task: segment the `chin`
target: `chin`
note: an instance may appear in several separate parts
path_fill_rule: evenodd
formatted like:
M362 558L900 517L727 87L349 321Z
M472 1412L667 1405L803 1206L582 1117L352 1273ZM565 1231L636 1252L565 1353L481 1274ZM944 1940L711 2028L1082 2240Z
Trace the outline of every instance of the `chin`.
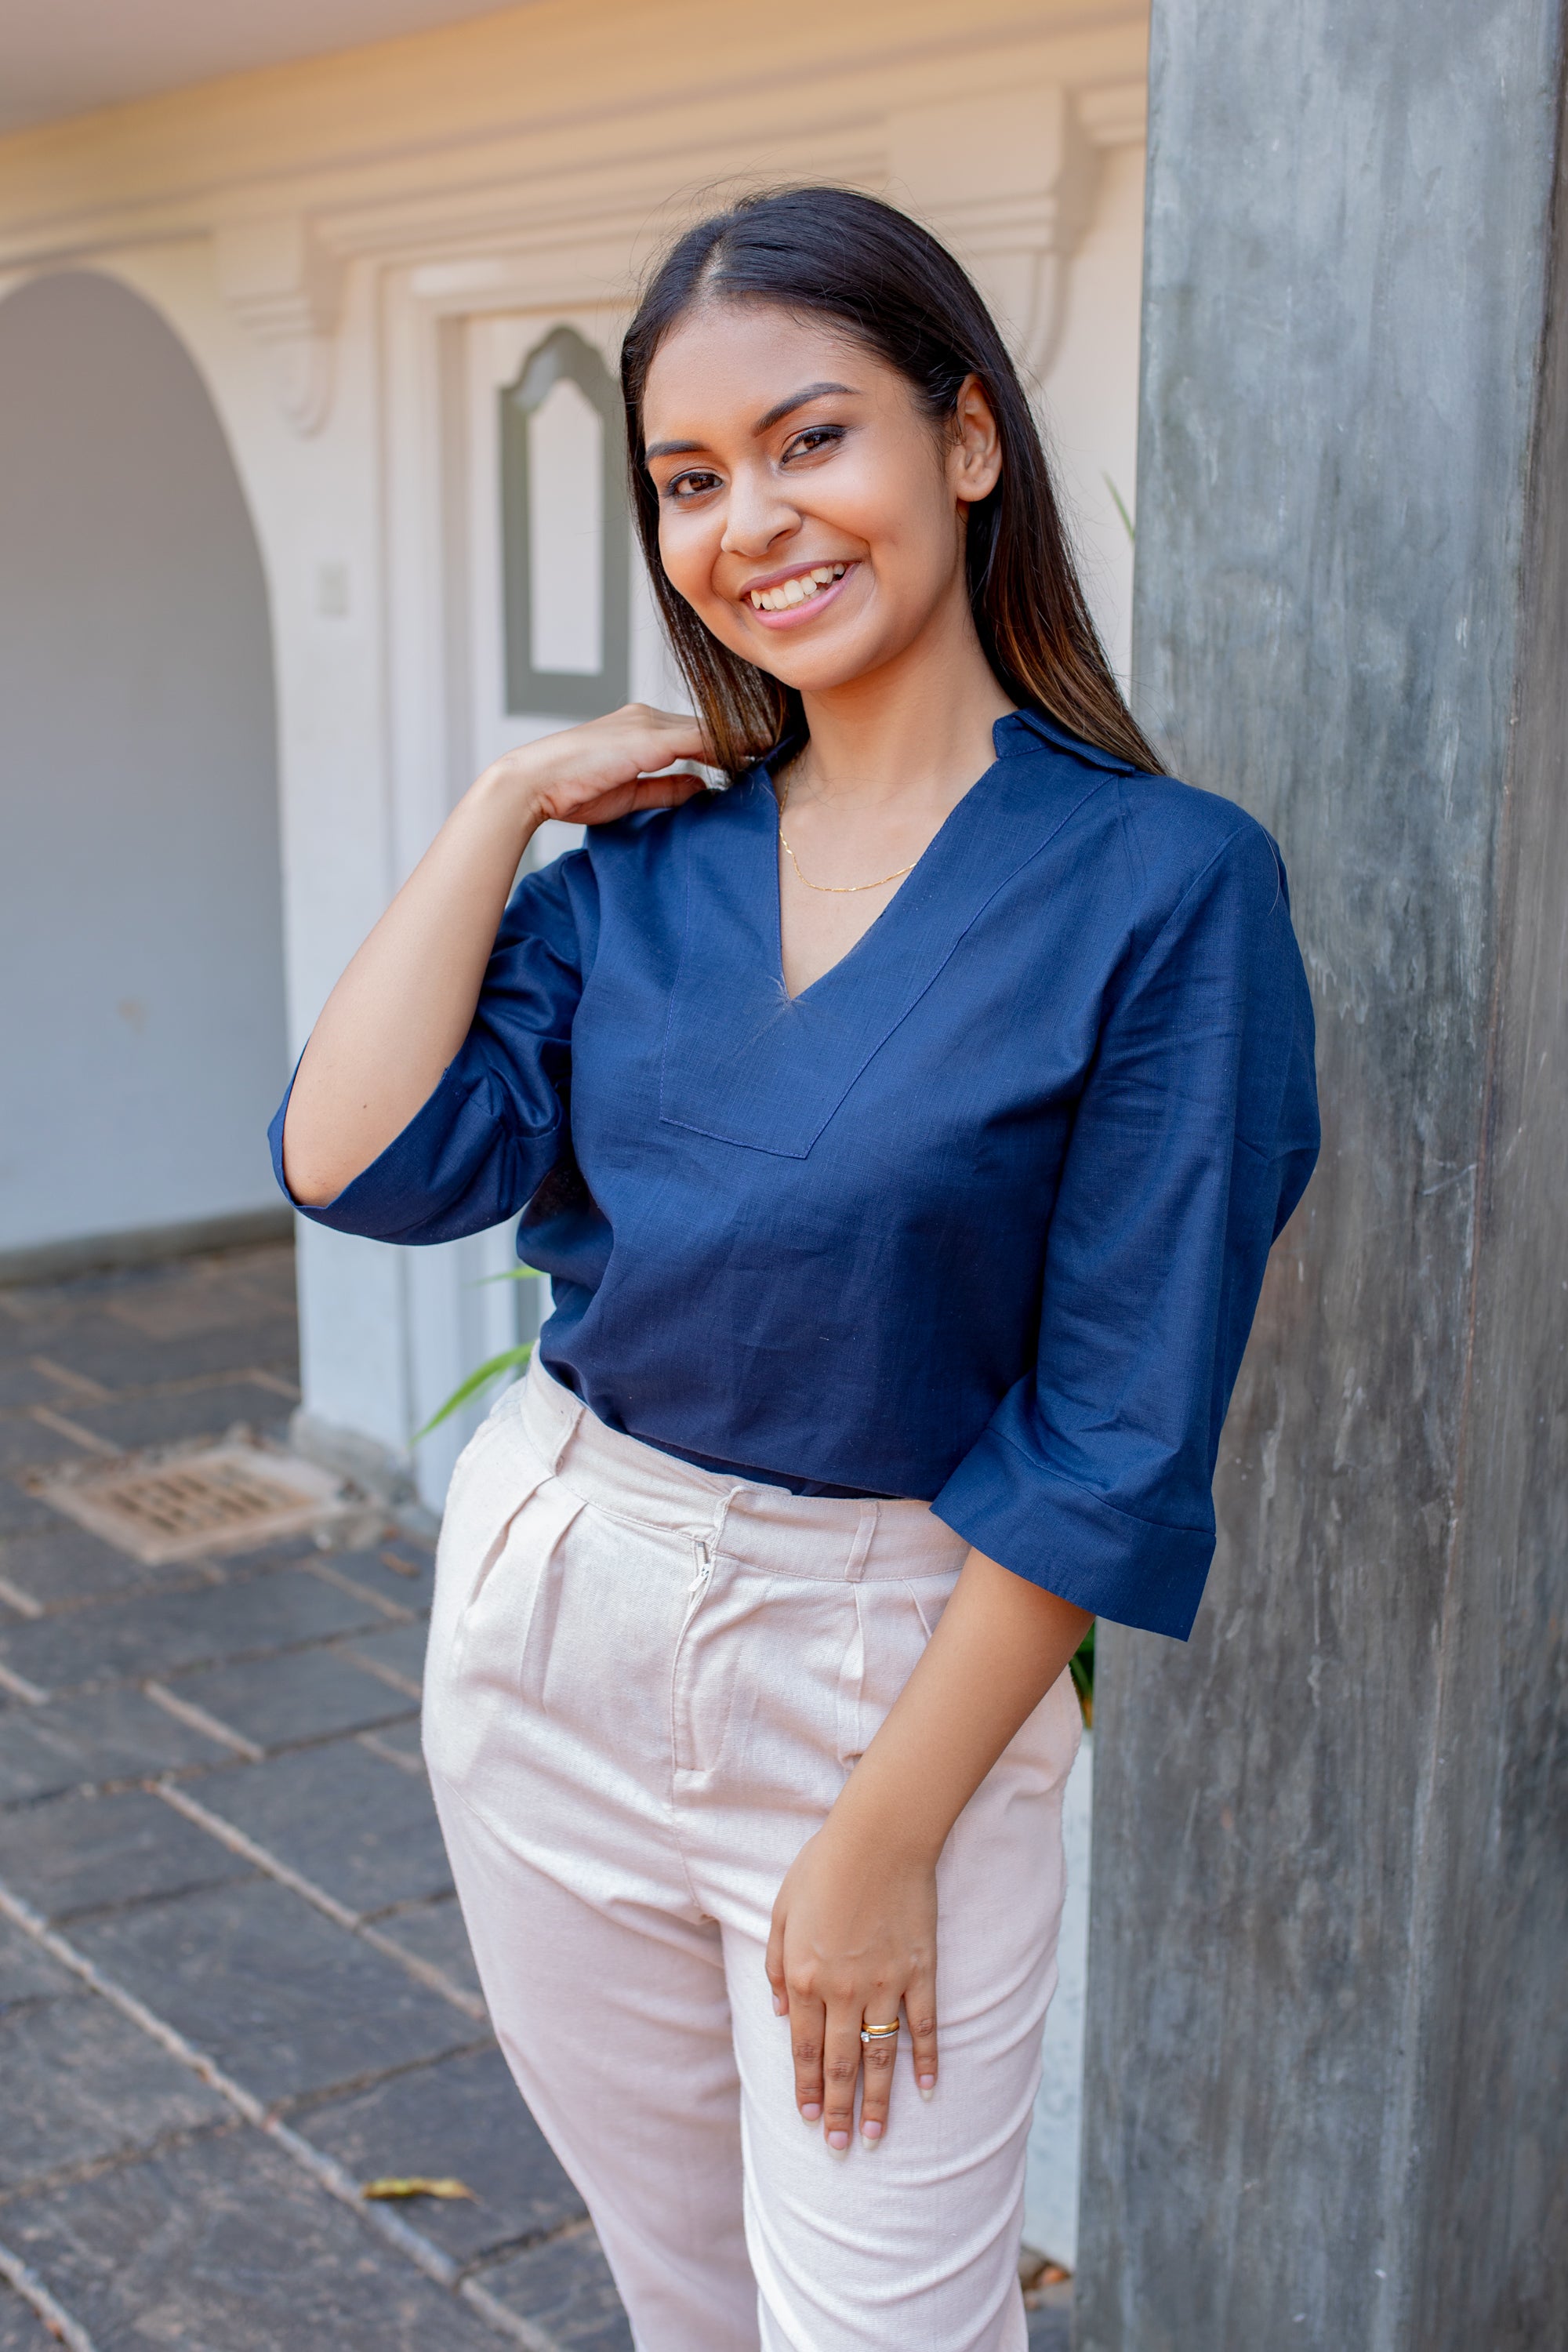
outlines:
M826 633L822 641L809 646L769 643L759 648L735 647L748 659L785 686L804 694L826 693L849 684L881 665L897 649L861 641L835 644Z

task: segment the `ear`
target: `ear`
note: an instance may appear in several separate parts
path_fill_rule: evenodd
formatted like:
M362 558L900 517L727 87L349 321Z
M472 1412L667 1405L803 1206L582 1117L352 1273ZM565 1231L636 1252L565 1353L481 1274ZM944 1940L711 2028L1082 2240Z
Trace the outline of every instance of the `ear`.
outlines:
M1003 466L1000 438L993 406L979 378L972 373L961 386L953 410L949 463L950 484L957 499L971 506L986 497L999 480Z

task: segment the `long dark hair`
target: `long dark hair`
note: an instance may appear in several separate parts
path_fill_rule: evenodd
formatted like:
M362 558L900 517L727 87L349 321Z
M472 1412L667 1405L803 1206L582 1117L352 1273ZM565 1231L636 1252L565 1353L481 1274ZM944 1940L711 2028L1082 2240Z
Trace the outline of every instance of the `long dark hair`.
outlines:
M972 607L983 647L997 679L1016 703L1041 710L1086 740L1155 773L1163 766L1127 709L1087 607L1040 435L1010 356L982 297L953 257L914 220L887 204L844 187L800 186L751 195L685 232L653 271L624 342L621 361L632 504L646 560L672 648L721 764L734 773L801 719L798 696L768 673L723 646L667 579L658 551L658 498L646 463L643 404L648 372L662 341L697 299L767 301L829 320L908 379L934 425L947 425L966 377L979 379L996 418L1003 460L999 484L970 510L965 554Z

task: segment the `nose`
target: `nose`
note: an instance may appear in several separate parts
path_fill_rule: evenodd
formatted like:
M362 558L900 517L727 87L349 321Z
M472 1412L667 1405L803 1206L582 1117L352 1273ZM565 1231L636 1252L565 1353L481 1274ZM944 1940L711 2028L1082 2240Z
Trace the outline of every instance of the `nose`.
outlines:
M778 541L799 528L801 517L769 468L761 467L740 467L732 478L721 544L722 551L751 559L761 558L776 546Z

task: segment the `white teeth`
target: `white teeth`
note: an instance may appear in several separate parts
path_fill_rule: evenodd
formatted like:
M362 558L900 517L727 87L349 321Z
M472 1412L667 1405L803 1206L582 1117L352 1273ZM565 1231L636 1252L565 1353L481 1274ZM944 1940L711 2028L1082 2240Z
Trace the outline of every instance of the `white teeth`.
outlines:
M840 563L815 567L810 572L793 577L773 588L748 592L754 610L786 611L808 601L822 589L844 576L846 565Z

